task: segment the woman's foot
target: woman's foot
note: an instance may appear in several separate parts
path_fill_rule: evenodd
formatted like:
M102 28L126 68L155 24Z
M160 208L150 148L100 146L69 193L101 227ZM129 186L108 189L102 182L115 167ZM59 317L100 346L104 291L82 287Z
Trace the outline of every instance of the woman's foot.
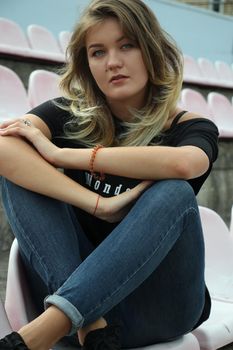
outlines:
M108 325L104 328L101 328L91 331L86 335L83 346L82 350L120 350L121 348L120 333L120 327L116 325Z
M4 338L0 340L0 350L47 350L51 349L54 344L63 337L69 333L71 326L71 321L61 310L56 307L52 305L47 309L42 314L26 325L21 328L18 332L14 332L8 335Z
M28 348L24 342L23 338L16 332L12 332L12 333L6 336L2 339L0 339L0 350L28 350Z

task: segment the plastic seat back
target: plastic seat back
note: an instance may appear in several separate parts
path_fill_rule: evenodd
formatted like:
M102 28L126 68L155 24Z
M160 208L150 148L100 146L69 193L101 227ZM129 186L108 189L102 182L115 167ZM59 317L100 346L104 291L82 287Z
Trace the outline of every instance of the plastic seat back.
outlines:
M181 91L181 104L182 108L188 111L199 114L210 119L212 118L211 115L207 102L203 95L199 92L195 90L187 88L186 88Z
M31 298L30 291L27 281L23 264L19 252L17 240L15 239L12 244L10 251L8 269L6 290L5 309L12 329L16 331L33 319L36 315L36 311Z
M214 92L210 92L212 93L209 93L207 99L210 110L214 120L219 129L220 137L233 138L233 107L231 103L225 95L218 93Z
M198 62L199 67L202 75L208 82L217 85L219 85L219 78L218 73L213 62L205 58L200 57L197 62Z
M61 47L61 51L64 53L66 53L66 51L67 47L72 35L72 33L68 31L61 31L58 36L60 47Z
M231 349L231 344L233 341L233 304L212 299L211 311L209 319L206 321L192 332L198 340L201 350Z
M23 31L19 25L13 21L5 18L0 18L0 45L7 45L15 47L25 48L29 49L29 44Z
M30 109L26 90L22 82L16 73L12 70L4 66L0 66L0 119L1 121L18 117L26 113Z
M43 51L50 53L62 54L61 53L61 51L57 41L53 34L46 28L45 27L34 24L27 26L27 33L29 42L31 46L34 50Z
M52 99L61 95L59 88L59 75L55 73L49 71L43 70L35 70L30 74L29 78L28 91L29 101L31 106L34 107L46 101L47 100Z
M199 206L200 213L204 236L206 253L205 266L205 274L206 282L210 292L211 298L220 301L233 303L233 240L230 234L229 229L218 213L208 208Z
M216 61L215 64L215 66L219 76L219 79L226 82L230 82L232 85L233 88L233 69L230 68L232 67L225 62L221 61Z
M196 60L191 56L187 55L183 55L184 61L184 80L185 82L198 83L203 83L203 77L201 73L200 69Z
M211 295L212 303L210 315L209 319L192 332L197 338L199 342L201 350L214 350L222 348L233 342L233 276L232 272L233 268L233 242L227 226L218 214L214 210L199 206L200 212L204 235L206 253L205 266L205 273L206 283Z

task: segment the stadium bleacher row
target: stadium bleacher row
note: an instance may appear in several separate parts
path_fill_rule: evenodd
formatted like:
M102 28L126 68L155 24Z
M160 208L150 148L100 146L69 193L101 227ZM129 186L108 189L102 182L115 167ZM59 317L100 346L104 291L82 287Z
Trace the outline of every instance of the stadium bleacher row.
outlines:
M73 32L65 31L60 31L56 38L51 31L44 27L34 24L29 25L25 33L17 23L11 20L4 18L0 18L0 56L13 56L38 60L42 60L63 63L66 59L65 55L67 45ZM206 58L201 57L196 60L192 57L184 54L184 82L212 86L227 88L233 88L233 68L225 62L221 61L212 62Z
M25 58L29 58L37 60L44 60L58 62L65 62L65 52L68 41L70 40L71 34L69 31L61 31L59 34L58 39L45 27L34 24L28 26L26 35L20 26L15 22L11 20L4 18L0 18L0 54L3 55L20 57Z
M32 108L45 101L59 96L61 95L59 88L59 75L56 73L44 70L35 70L30 74L28 84L28 90L26 90L18 75L12 70L6 67L0 65L0 121L16 117L25 113ZM215 122L219 129L220 137L225 138L233 138L233 101L231 102L227 97L220 93L216 92L209 92L207 99L199 92L193 89L186 88L182 90L179 105L182 109L198 113L211 119Z
M213 91L208 94L207 99L199 92L193 89L186 88L181 91L181 97L179 102L179 106L183 109L205 116L212 120L218 126L220 138L233 138L233 98L231 102L225 95Z
M220 137L225 138L233 138L233 107L231 99L233 99L233 67L225 62L219 61L213 62L203 57L198 58L197 60L190 56L184 54L184 83L190 84L193 88L183 88L178 106L182 108L208 117L216 123L220 132ZM5 57L9 58L16 57L21 59L21 61L29 59L58 63L64 63L66 59L66 49L72 33L68 31L60 31L57 38L47 28L34 24L28 25L26 34L17 23L6 18L0 18L0 57ZM32 71L27 79L27 91L21 79L16 72L8 67L0 66L0 120L13 117L24 114L31 108L48 99L56 97L60 95L59 86L58 82L59 78L58 74L44 69L36 69ZM212 89L205 97L201 92L196 90L195 86L206 86ZM220 93L221 89L229 90L228 96ZM13 104L11 96L15 96Z
M12 70L4 66L0 65L0 121L11 119L24 114L32 108L46 100L56 97L60 96L59 89L59 75L55 73L49 71L43 70L36 70L31 73L29 78L28 87L28 92L24 87L23 83L17 74Z
M197 60L190 56L184 54L184 81L190 83L201 85L205 85L223 88L233 88L233 66L231 66L225 62L216 60L218 61L213 62L206 58L202 57L198 58Z

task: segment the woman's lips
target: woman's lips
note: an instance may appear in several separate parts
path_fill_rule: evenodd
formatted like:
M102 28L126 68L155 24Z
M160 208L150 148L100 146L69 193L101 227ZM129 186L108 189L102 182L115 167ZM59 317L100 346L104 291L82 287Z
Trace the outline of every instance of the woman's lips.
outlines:
M128 77L123 75L116 75L118 76L114 76L110 79L110 83L115 84L119 84L123 82L127 79L128 79Z

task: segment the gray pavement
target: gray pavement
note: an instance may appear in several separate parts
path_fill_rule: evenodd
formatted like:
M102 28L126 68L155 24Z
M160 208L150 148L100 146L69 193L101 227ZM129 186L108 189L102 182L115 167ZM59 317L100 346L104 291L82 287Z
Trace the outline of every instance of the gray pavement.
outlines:
M0 251L0 297L3 302L5 299L5 293L6 279L7 273L8 261L9 251Z

